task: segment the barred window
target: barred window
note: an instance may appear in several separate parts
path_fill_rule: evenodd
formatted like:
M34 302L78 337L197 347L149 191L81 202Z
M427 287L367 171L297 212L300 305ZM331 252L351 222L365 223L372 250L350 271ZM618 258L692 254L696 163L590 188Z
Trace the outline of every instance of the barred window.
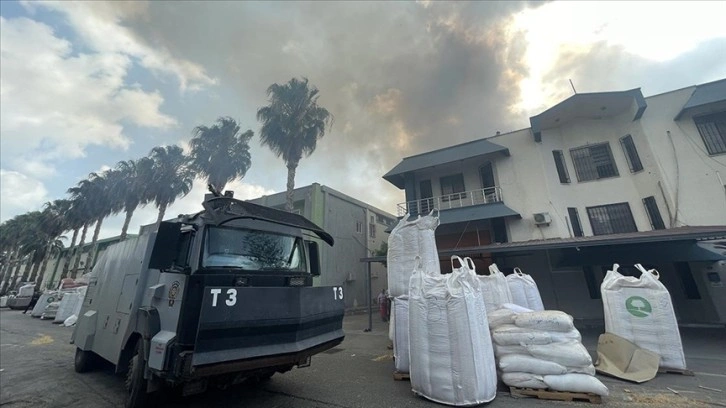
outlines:
M643 199L643 202L650 221L651 225L654 230L665 229L665 226L654 197L650 196Z
M637 228L631 211L628 202L620 203L591 207L586 208L590 221L594 235L603 235L620 233L637 232Z
M561 183L570 183L570 179L566 165L564 155L561 150L553 150L553 155L556 167L557 172Z
M453 175L440 178L440 183L442 194L442 201L455 200L459 199L466 198L463 176L462 174Z
M631 172L637 172L644 169L643 167L636 148L633 139L631 135L626 135L619 140L623 149Z
M706 147L709 155L721 154L726 153L726 111L714 114L702 116L694 118L695 123Z
M587 181L619 176L609 143L600 144L576 148L570 150L578 181Z

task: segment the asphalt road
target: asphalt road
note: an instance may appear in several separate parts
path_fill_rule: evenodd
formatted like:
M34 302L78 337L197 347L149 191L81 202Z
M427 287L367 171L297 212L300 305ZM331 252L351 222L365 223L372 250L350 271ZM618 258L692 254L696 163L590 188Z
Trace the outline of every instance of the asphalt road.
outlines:
M438 407L442 406L413 395L408 381L394 381L392 377L393 365L391 353L387 348L387 325L375 320L373 332L363 333L368 317L358 315L345 317L346 340L340 346L314 357L310 367L276 375L268 382L260 384L243 384L224 390L211 389L204 393L186 398L165 394L155 400L154 408L171 407L204 407L217 406L254 408L259 407ZM122 377L113 374L111 366L90 373L78 374L73 371L74 346L68 343L73 329L32 318L17 311L0 308L0 407L121 407L125 393ZM654 407L726 406L726 331L722 329L683 333L689 367L698 373L694 378L677 375L661 375L648 383L637 385L599 376L612 393L605 401L607 406ZM530 399L518 401L502 390L494 401L486 406L495 408L504 407L582 406L588 403L566 403ZM598 333L583 332L584 344L592 351ZM701 388L697 385L723 390L718 392ZM680 392L675 394L667 388Z

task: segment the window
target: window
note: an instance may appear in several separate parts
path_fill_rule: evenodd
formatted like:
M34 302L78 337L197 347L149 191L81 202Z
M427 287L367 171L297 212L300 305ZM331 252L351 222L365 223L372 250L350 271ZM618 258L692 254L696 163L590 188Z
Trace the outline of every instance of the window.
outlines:
M561 150L554 150L552 151L559 179L561 183L570 183L570 179L566 165L564 155Z
M356 233L362 233L363 229L363 225L362 222L358 221L356 221Z
M702 116L694 118L695 123L706 147L709 155L721 154L726 153L726 111L714 114Z
M210 227L207 231L202 262L202 266L208 268L236 268L248 270L306 271L302 239L292 236L282 235L269 232L252 230L215 227Z
M649 218L651 225L654 230L665 229L665 225L661 216L654 197L650 196L643 199L643 203Z
M643 169L638 153L631 135L626 135L620 139L620 142L625 154L631 173L637 172Z
M584 236L577 208L567 208L574 236L576 237L580 237Z
M628 203L617 203L613 204L591 207L586 208L590 221L594 235L602 235L632 232L638 232Z
M450 199L455 199L453 200L464 198L466 197L463 178L463 174L457 174L440 178L441 189L442 193L442 200L447 201Z
M374 223L370 223L369 226L369 237L371 238L375 238L376 236L376 224Z
M570 150L578 181L587 181L619 176L610 147L608 142L602 144L594 145L577 148Z

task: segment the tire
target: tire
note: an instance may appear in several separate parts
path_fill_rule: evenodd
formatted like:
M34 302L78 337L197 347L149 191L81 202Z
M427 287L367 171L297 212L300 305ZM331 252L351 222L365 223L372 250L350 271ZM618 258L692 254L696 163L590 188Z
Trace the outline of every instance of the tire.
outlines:
M90 351L85 351L77 347L74 360L74 368L77 373L84 373L92 370L95 366L96 360L94 353Z
M135 346L133 354L130 360L125 382L127 393L125 404L125 408L140 408L145 406L147 399L147 381L144 377L144 372L146 368L146 363L143 350L143 345L142 340L138 340Z

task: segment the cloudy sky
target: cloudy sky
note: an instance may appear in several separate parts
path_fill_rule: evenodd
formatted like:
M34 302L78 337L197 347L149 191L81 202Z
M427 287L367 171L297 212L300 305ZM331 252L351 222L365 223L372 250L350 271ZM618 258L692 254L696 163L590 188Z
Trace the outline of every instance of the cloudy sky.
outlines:
M92 172L147 154L153 146L187 143L195 126L212 124L218 116L230 116L257 134L256 110L266 102L265 90L270 84L305 75L320 91L320 103L336 116L332 131L321 140L313 156L302 161L297 171L296 186L319 182L393 213L404 194L380 178L405 156L529 126L528 118L570 95L570 78L580 93L641 88L646 96L726 77L726 2L548 2L458 2L188 2L0 2L0 221L39 207L46 201L64 197L67 189ZM255 139L251 141L253 163L245 178L228 186L242 199L285 190L286 167ZM199 180L191 194L173 205L166 214L198 211L205 185ZM150 206L136 212L130 231L155 220L156 209ZM118 235L123 219L119 216L105 220L102 237Z

